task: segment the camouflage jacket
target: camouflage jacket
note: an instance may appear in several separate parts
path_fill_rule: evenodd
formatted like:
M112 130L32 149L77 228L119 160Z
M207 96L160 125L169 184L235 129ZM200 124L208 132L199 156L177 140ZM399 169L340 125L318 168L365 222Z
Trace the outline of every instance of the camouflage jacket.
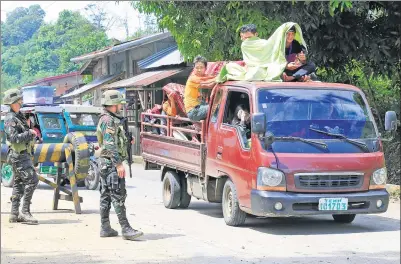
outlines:
M125 135L125 132L121 123L121 118L110 112L106 110L101 116L98 123L97 130L97 136L99 144L101 148L100 156L109 159L113 165L117 165L122 163L127 157L127 152L126 147L129 143Z
M4 121L5 127L5 131L7 143L11 148L20 153L22 150L31 150L35 136L30 130L26 119L22 113L16 113L11 110L6 116Z

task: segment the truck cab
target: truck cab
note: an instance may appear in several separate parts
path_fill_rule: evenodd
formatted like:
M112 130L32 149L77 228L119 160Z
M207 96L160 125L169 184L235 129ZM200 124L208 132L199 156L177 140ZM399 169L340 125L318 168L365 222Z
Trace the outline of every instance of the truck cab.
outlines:
M141 134L143 156L146 169L161 169L163 185L163 198L166 208L189 207L191 196L211 202L222 203L224 219L228 225L237 226L245 222L246 214L261 216L290 216L332 214L335 221L348 223L353 221L356 214L381 213L387 211L389 196L385 188L386 180L386 171L382 144L378 130L367 101L362 91L351 85L315 82L297 83L238 82L234 81L218 85L213 89L207 120L200 122L202 130L194 131L173 126L172 121L176 118L167 117L167 136L155 135L145 132ZM172 137L172 131L177 130L192 134L200 134L201 142L197 143ZM238 105L250 112L250 118L241 127L236 123ZM391 112L386 116L388 124L395 124L396 116ZM391 131L395 127L391 125L386 128ZM142 126L153 126L145 122Z

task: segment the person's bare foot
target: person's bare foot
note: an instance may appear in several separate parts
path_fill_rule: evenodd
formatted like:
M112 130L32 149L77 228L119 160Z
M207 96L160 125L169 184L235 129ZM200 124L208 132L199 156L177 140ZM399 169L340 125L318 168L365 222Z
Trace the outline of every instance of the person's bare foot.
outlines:
M289 76L285 73L283 73L282 78L284 82L289 82L294 80L294 77L293 76Z
M309 75L305 75L304 77L303 75L303 82L311 82L312 81L310 76Z

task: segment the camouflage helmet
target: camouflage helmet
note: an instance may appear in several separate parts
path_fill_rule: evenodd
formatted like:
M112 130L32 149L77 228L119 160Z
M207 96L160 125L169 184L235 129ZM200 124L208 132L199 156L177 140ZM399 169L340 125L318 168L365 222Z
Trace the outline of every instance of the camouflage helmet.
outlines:
M121 104L125 104L126 102L126 101L122 93L116 90L108 90L104 92L101 99L101 105L106 106L116 105Z
M4 92L3 103L6 105L10 105L15 103L19 100L22 99L22 95L20 91L21 90L15 89L11 89Z

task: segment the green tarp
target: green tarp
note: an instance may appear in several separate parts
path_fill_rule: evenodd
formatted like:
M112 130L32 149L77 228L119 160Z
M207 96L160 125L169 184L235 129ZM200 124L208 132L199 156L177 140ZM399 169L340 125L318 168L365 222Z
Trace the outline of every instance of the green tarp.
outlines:
M306 44L303 38L301 28L297 23L287 22L279 27L267 40L254 37L248 39L242 42L241 48L244 62L246 63L245 68L235 63L227 63L222 69L216 79L218 83L221 83L229 80L250 81L282 81L280 78L286 66L287 62L285 56L286 32L293 26L295 26L296 32L294 39L298 41L302 45L307 48Z

